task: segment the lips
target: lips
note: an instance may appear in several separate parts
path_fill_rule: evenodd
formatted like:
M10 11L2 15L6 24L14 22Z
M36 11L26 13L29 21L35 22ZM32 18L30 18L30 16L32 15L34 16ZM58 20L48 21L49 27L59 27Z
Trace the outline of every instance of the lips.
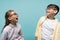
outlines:
M18 18L15 19L18 20Z

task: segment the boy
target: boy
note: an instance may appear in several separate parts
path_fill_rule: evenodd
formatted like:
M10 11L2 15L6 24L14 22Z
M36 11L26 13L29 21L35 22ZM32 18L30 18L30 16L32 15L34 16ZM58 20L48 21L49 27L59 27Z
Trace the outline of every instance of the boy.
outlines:
M37 25L36 33L35 34L36 40L60 40L60 26L58 21L55 17L59 11L59 7L57 5L53 4L49 4L47 7L46 12L46 16L42 17L39 21Z

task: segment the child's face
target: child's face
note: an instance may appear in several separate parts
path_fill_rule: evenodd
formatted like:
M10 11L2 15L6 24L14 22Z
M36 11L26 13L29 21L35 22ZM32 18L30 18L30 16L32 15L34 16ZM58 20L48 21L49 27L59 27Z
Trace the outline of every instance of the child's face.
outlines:
M55 15L57 12L56 8L48 7L46 10L46 15L49 16L55 16Z
M16 23L18 22L18 16L15 12L11 12L9 17L8 18L11 22Z

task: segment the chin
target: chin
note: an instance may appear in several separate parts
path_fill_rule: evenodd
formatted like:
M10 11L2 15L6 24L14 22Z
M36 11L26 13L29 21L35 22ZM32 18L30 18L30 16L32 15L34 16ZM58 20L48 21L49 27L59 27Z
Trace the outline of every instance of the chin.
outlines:
M47 14L48 17L50 14Z
M50 15L47 15L47 17L50 17Z
M18 21L15 22L18 23Z
M18 23L18 21L15 21L15 23Z

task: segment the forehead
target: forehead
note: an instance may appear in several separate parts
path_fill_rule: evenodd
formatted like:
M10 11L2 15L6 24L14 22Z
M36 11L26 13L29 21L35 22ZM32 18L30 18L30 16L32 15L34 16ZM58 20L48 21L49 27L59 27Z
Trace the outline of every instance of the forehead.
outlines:
M17 13L15 12L11 12L10 15L16 14L17 16Z
M9 13L9 16L17 15L17 13L13 11Z

